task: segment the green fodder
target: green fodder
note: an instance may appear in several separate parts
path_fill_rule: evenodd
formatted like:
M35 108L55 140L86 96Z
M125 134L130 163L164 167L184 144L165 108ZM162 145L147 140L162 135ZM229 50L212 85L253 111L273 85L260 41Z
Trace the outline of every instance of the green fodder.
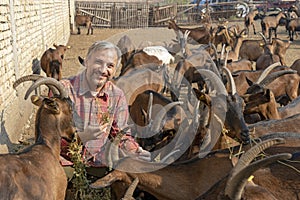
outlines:
M72 161L74 165L73 166L75 170L74 175L71 181L72 187L73 199L76 200L109 200L110 198L110 188L98 189L97 190L89 187L91 181L87 178L86 165L83 161L82 156L82 147L83 147L78 141L76 136L73 142L70 144L69 151L70 156Z

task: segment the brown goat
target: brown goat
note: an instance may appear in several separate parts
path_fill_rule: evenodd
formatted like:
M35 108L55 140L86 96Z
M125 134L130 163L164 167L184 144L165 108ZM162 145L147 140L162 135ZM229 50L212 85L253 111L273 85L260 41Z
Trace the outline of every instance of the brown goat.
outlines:
M190 28L183 28L178 26L172 18L168 23L168 27L169 29L173 29L176 33L177 30L180 30L184 35L185 31L190 31L189 38L192 39L198 43L201 44L207 44L211 41L211 37L209 27L203 26L204 27Z
M268 32L268 37L269 39L272 37L271 34L273 29L275 36L276 39L277 37L277 28L279 25L279 23L281 18L286 18L285 13L281 11L275 16L265 16L261 21L261 25L263 34L266 38L267 34L267 30Z
M300 75L300 59L296 59L290 67L292 69L297 71L298 75Z
M64 45L54 45L56 44L52 45L57 49L48 48L43 54L41 58L41 67L44 72L45 72L47 77L51 77L56 79L57 80L61 80L62 76L62 63L64 56L65 53L68 47Z
M232 195L239 195L243 190L242 182L244 184L249 176L248 173L252 173L256 170L270 162L263 163L267 160L262 160L258 163L249 164L260 152L274 144L280 144L283 140L277 138L277 139L266 140L248 150L240 159L235 167L232 166L232 161L228 158L229 153L225 151L216 151L201 159L197 158L180 163L167 165L162 163L149 163L129 158L127 158L120 160L115 170L104 177L91 184L91 187L96 188L105 187L110 185L116 181L124 182L127 185L131 183L133 179L138 178L139 182L138 187L143 190L148 192L159 199L168 199L172 200L183 199L201 199L207 192L218 188L232 199L240 199L238 198L233 198ZM219 183L227 180L227 186L219 188ZM285 154L281 159L285 159L290 158L290 154ZM242 184L235 188L233 185L237 183L237 182ZM286 194L290 191L295 191L295 189L287 189ZM231 178L227 178L229 174L232 174ZM267 178L271 177L269 174L264 177ZM295 151L295 148L289 151L291 152ZM273 193L274 189L270 191L268 187L269 191ZM218 198L209 198L213 200ZM245 146L242 150L246 150ZM277 158L271 162L279 159Z
M164 114L162 114L162 110L166 110L166 106L171 104L173 102L161 94L153 91L148 90L138 95L135 100L129 108L130 116L132 120L135 125L131 130L136 130L138 134L142 135L139 143L144 145L140 145L145 149L154 151L159 147L155 145L159 142L163 143L161 139L169 137L173 134L167 134L170 132L177 132L183 120L187 117L183 109L180 105L175 105L168 111ZM157 134L153 137L149 137L145 136L145 127L150 123L153 128L155 127L157 123L160 123L160 121L163 121L162 132L165 132L162 134ZM152 107L151 111L147 110L150 109L148 104L149 100L152 101ZM152 116L145 116L145 113L152 113ZM161 130L159 130L152 130L156 132ZM159 119L151 119L159 117ZM162 135L165 134L166 136Z
M59 162L61 137L69 141L73 138L75 132L75 128L73 124L72 113L72 109L67 95L63 88L63 86L57 82L44 77L37 81L38 83L32 86L27 92L34 90L37 86L37 84L50 84L56 87L60 93L60 97L46 98L36 96L32 96L31 100L33 104L38 106L39 108L36 115L35 128L35 143L16 154L2 154L0 157L1 164L0 168L1 172L1 180L3 181L0 186L1 199L11 200L14 199L27 199L64 200L67 186L67 179L64 171ZM27 76L24 80L23 76L13 85L15 87L22 82L30 80Z
M300 21L299 17L295 19L291 19L287 25L287 29L289 34L290 41L293 41L294 40L294 36L295 34L297 39L298 36L297 31L300 31Z
M290 101L294 99L298 96L298 91L300 79L300 75L294 73L292 74L287 74L280 77L268 84L266 87L272 91L276 99L277 99L283 96L287 96ZM249 86L247 79L253 82L256 82L263 72L262 70L258 70L256 71L245 71L235 72L233 75L235 83L237 87L238 94L243 95L245 94ZM286 70L286 68L282 67L274 70ZM276 62L274 65L273 63L273 69L276 65ZM268 71L267 68L266 71Z
M80 27L78 26L84 26L88 28L87 35L89 35L89 33L93 34L93 30L92 21L94 16L82 15L77 13L75 17L75 22L78 32L77 30L77 34L81 34Z
M136 48L132 41L131 40L127 35L124 35L124 36L120 38L117 44L122 53L121 60L122 67L126 67L125 66L129 59L132 53L133 54L135 52Z
M253 28L253 33L256 34L255 24L254 23L255 16L258 14L258 10L256 9L255 9L251 11L245 16L244 22L246 30L246 33L249 34L249 27L252 26Z

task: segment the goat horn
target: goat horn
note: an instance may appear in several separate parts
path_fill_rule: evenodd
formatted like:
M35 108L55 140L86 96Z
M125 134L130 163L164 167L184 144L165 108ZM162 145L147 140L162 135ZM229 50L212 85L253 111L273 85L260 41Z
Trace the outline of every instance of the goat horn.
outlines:
M151 121L152 113L153 99L153 94L151 91L150 94L148 104L148 112L147 117L149 119L147 119L149 123Z
M24 98L27 99L31 92L39 86L43 84L48 85L46 86L51 85L58 89L61 98L68 98L68 95L64 87L60 82L53 78L49 77L44 77L43 79L39 79L30 86L30 87L27 91Z
M161 123L163 119L169 110L173 108L174 106L183 104L183 102L179 101L175 101L177 102L174 102L167 104L164 108L160 110L158 114L157 113L156 117L153 121L153 123L151 127L151 131L152 133L156 133L159 132Z
M225 44L223 44L221 51L220 59L223 60L225 49Z
M236 188L232 185L232 181L234 180L236 175L242 170L246 168L250 163L259 153L268 148L274 145L280 144L284 143L285 140L282 138L275 138L267 140L266 140L250 148L247 152L243 154L236 165L232 170L227 182L227 185L225 189L225 195L229 196L232 199L237 199L232 196L232 194L236 193L234 191Z
M229 80L228 79L230 86L232 95L236 94L237 90L236 92L236 86L233 78L231 73L227 67L223 67L223 71L224 70L226 75Z
M209 70L205 69L197 69L197 70L200 74L205 76L211 81L214 83L214 88L217 92L219 94L223 94L223 95L227 96L227 92L225 87L223 83L219 77L213 72Z
M263 34L261 33L263 32L258 32L261 36L265 43L265 46L267 44L267 40Z
M35 81L39 79L40 78L45 78L44 76L36 74L32 74L28 75L21 77L14 82L13 87L15 90L17 86L26 81Z
M294 70L280 70L282 71L278 71L270 74L264 79L260 82L260 86L261 85L264 87L279 77L287 74L295 74L298 72Z
M128 188L123 198L121 199L124 200L131 200L133 199L133 195L134 191L136 188L139 182L139 180L137 176Z
M281 137L282 138L291 138L300 139L300 137L299 133L291 132L274 132L276 133L272 133L265 135L260 136L259 139L263 140L267 140L268 139Z
M281 65L281 63L279 62L277 62L272 64L264 70L256 82L257 84L261 84L260 83L272 70L276 67Z
M258 161L252 163L248 166L243 169L237 174L232 178L231 182L227 183L225 190L227 190L227 187L230 187L230 190L234 193L231 193L227 194L230 199L238 200L241 199L241 196L245 186L247 182L248 177L249 177L257 170L263 167L275 162L279 160L286 160L291 158L293 156L289 153L282 153L280 154L271 156Z
M13 87L15 90L17 86L26 81L34 81L34 82L41 78L45 78L44 76L36 74L32 74L28 75L21 77L14 82ZM48 85L49 89L56 95L56 94L60 94L59 93L56 88L50 85Z
M108 144L106 152L107 164L107 165L111 171L112 167L113 168L115 162L119 160L119 144L124 133L125 132L133 125L129 125L127 126L122 128L118 134L113 139L113 141L108 141Z

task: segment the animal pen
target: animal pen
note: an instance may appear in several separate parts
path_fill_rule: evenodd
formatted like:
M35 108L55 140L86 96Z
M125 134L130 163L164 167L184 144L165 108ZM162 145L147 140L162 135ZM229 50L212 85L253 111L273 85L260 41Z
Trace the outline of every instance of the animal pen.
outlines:
M92 22L94 27L103 28L136 28L159 27L166 26L168 21L172 18L176 19L178 24L185 25L192 25L201 24L201 12L200 8L195 5L197 4L177 4L175 3L171 4L142 2L144 3L130 2L118 2L112 3L106 2L84 1L76 1L75 4L76 9L80 14L94 16ZM217 11L210 13L213 19L222 18L229 18L236 15L236 9L229 10ZM235 5L232 2L231 5Z

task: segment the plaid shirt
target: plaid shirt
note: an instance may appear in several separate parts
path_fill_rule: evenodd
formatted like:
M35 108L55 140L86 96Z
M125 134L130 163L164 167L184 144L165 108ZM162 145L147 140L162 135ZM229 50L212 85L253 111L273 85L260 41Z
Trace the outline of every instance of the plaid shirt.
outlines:
M112 82L108 81L100 92L96 94L92 94L89 89L86 77L85 69L84 71L76 76L65 79L61 81L69 93L69 96L74 104L74 108L78 115L77 119L74 119L78 131L83 131L87 125L100 125L108 122L110 128L106 129L110 131L103 134L96 140L91 140L85 143L83 154L84 161L90 161L89 163L94 166L100 166L104 164L105 154L105 143L109 137L115 137L118 132L120 127L126 126L129 115L127 102L125 97L123 91L116 86ZM137 152L139 146L130 135L128 131L122 138L121 147L124 151ZM62 160L62 165L67 165L72 164ZM62 148L65 152L66 148L62 141ZM66 152L61 154L66 156Z

